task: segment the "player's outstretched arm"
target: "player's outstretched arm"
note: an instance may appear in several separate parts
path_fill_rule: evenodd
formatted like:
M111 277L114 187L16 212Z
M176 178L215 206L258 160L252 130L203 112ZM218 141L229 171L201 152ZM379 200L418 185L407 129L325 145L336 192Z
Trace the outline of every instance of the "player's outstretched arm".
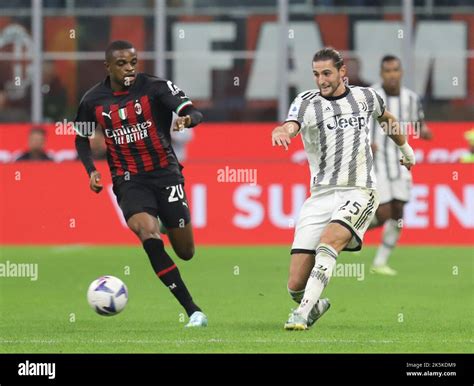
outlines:
M290 121L278 126L272 131L272 146L283 146L288 151L288 146L291 142L291 138L295 137L299 131L299 126L296 122Z
M178 131L182 130L186 128L190 128L198 125L202 122L203 116L201 112L192 105L185 108L180 112L179 116L174 123L173 131Z
M75 144L78 155L86 170L89 176L90 180L90 187L95 193L99 193L103 188L103 186L100 181L101 177L100 173L96 169L93 161L89 138L76 135Z
M390 111L385 110L382 116L378 117L378 121L383 129L390 139L396 143L400 150L403 156L399 163L403 164L409 171L414 164L415 166L415 158L414 151L408 143L405 134L403 134L400 128L400 124L394 115L389 112Z

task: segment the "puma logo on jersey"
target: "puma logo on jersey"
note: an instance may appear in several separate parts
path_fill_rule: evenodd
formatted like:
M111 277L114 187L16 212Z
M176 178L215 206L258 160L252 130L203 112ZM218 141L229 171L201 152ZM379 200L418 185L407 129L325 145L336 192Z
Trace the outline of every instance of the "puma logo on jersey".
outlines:
M366 126L366 121L365 117L361 116L352 116L349 118L345 118L338 116L334 116L330 122L325 125L330 131L337 128L344 129L349 127L354 128L361 130Z
M110 120L111 118L111 112L107 114L108 113L102 112L102 115L108 117Z

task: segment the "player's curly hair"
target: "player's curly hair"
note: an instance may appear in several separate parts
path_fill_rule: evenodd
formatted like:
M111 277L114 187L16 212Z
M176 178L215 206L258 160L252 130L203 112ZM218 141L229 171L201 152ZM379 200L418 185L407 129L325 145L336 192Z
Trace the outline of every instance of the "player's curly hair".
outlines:
M313 57L313 62L329 60L333 60L334 65L338 70L344 65L344 61L341 54L338 51L331 47L326 47L322 49L318 51L317 51Z

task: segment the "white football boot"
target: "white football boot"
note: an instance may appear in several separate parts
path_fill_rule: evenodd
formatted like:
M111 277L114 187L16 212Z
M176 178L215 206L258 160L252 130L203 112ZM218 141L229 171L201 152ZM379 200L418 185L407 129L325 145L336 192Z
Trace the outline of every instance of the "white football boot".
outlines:
M197 311L190 316L190 320L189 321L185 326L186 328L199 327L207 327L208 323L208 321L207 317L203 312Z

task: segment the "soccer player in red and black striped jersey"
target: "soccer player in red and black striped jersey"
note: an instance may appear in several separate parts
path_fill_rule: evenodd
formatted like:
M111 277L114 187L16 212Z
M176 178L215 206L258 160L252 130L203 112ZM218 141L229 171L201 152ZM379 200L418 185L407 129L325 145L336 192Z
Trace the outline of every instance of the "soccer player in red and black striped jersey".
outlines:
M113 189L128 226L140 239L156 274L182 305L190 318L187 327L203 327L207 325L207 317L194 302L175 264L165 250L160 235L158 217L166 228L171 243L177 255L184 260L190 260L194 254L194 243L189 210L184 187L184 178L181 172L182 167L179 163L171 145L170 130L181 130L195 126L202 121L202 116L182 90L168 80L137 72L137 53L132 44L125 41L114 41L107 47L105 65L108 75L105 80L91 88L82 98L75 122L77 134L75 142L78 154L89 175L91 189L98 194L102 189L101 176L94 166L88 136L94 133L86 128L99 126L103 131L107 147L107 158L113 182ZM172 127L173 113L178 115Z

